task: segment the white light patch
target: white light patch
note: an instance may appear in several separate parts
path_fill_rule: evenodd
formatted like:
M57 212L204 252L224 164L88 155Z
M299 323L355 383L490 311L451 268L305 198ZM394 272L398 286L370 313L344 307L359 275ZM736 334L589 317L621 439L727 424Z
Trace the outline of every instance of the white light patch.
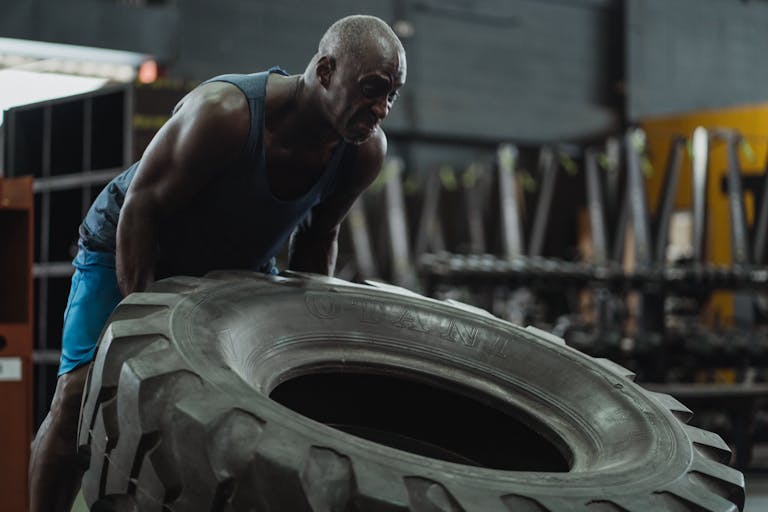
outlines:
M106 84L107 79L76 76L51 73L40 73L10 69L0 70L0 124L2 124L4 110L17 106L63 97L79 94L99 89Z
M22 377L22 362L20 357L2 357L0 360L0 382L21 381Z

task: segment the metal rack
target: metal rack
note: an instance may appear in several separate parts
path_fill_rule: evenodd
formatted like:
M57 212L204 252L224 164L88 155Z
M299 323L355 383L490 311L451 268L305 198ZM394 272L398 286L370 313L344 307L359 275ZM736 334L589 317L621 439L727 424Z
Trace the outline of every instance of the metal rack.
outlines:
M61 331L72 271L71 261L75 254L79 225L89 206L104 184L122 171L134 157L132 122L134 95L133 88L128 84L107 87L90 93L17 107L6 111L4 169L8 177L30 175L34 176L34 263L33 267L34 289L34 348L33 355L35 379L35 427L41 422L54 391L61 348Z
M768 277L765 253L768 225L768 181L765 172L755 181L754 222L750 228L745 214L744 179L737 154L742 136L737 130L695 128L691 141L692 187L691 255L672 262L667 262L668 233L681 170L681 157L688 140L678 134L671 137L662 188L655 214L650 211L642 166L646 138L639 129L630 129L622 139L621 163L613 172L598 173L597 148L587 148L583 154L583 162L591 258L578 261L548 258L521 249L497 254L432 253L419 256L420 274L430 295L444 295L458 291L494 306L498 289L533 290L524 306L538 313L537 302L545 303L548 293L589 293L590 305L553 319L539 314L526 321L553 331L571 346L597 357L610 358L637 373L639 381L691 403L705 413L694 418L695 424L714 431L727 410L728 425L719 432L735 446L735 466L745 468L750 465L753 445L766 439L753 433L765 422L757 418L768 402L765 367L768 356L768 329L759 296L764 293ZM708 197L713 144L720 144L725 163L719 190L727 198L729 231L731 238L731 264L712 263L706 256ZM735 305L732 326L704 323L700 317L701 306L716 292L733 292ZM615 207L609 209L605 181L612 173L624 183L613 195ZM515 192L500 186L498 192L505 195L514 213L523 209ZM520 222L504 222L507 240L522 239ZM629 231L633 241L628 265L623 252ZM498 169L511 168L510 158L500 151ZM546 186L539 193L552 208ZM532 226L541 225L537 208ZM726 372L731 376L716 378L718 372Z

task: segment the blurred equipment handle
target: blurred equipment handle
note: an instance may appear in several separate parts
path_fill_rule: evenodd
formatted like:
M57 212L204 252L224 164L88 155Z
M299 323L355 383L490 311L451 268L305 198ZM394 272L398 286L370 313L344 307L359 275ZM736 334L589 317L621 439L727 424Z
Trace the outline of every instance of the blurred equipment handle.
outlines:
M502 213L502 236L504 257L508 259L514 259L523 255L524 251L521 220L520 215L519 192L515 174L515 170L518 153L517 147L505 143L498 148L498 164L500 201Z

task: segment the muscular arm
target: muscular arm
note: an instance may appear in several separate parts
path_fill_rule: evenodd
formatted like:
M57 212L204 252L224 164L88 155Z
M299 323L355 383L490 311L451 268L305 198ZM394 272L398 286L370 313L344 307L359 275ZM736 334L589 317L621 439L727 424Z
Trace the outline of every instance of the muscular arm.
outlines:
M250 116L246 99L238 89L229 84L211 83L196 89L185 98L172 117L157 134L146 150L125 198L120 214L117 230L116 262L118 283L123 295L144 290L154 279L157 236L157 226L163 217L188 204L211 179L215 179L214 172L226 165L239 155L247 138Z
M359 147L353 175L347 182L339 182L333 194L313 209L305 221L297 227L291 237L289 249L289 268L294 270L332 275L335 269L338 246L338 236L340 224L357 198L373 181L380 172L386 152L387 142L383 131L379 130L371 139Z

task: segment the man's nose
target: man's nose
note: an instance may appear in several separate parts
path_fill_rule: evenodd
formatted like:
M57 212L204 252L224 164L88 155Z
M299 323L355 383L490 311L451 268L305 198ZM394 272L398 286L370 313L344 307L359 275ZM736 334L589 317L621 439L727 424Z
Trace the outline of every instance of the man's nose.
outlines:
M387 116L389 112L389 107L388 102L386 96L385 98L380 99L374 103L372 108L373 112L379 120L383 120Z

